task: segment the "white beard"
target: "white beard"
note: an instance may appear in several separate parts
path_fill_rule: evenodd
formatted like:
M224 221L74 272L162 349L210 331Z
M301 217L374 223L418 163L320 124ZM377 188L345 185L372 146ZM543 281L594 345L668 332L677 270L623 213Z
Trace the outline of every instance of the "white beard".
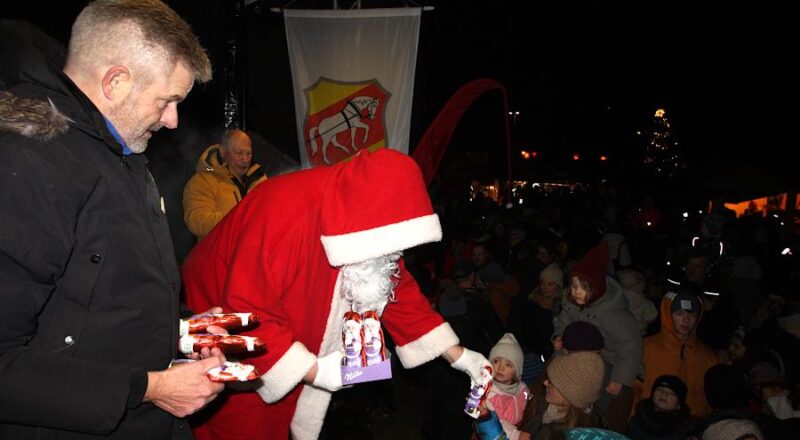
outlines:
M399 278L399 267L397 263L403 252L399 252L350 265L342 265L342 283L341 287L344 297L353 304L353 310L359 313L363 313L370 310L375 310L380 317L388 301L395 301L394 291L397 281L392 278Z

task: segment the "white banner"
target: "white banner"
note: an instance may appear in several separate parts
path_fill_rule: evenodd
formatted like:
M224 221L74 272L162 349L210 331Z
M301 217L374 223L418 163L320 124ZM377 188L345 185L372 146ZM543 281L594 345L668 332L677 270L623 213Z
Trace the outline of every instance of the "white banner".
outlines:
M410 134L410 123L421 8L395 8L391 9L330 10L284 10L287 40L292 75L300 157L304 167L335 163L352 156L358 149L388 147L407 153Z

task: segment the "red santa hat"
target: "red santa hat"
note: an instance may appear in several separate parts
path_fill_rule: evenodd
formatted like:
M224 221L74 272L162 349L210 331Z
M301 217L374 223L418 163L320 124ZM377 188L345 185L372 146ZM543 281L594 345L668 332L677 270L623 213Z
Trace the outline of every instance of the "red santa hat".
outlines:
M433 211L421 172L415 161L407 155L385 148L372 152L363 150L350 161L336 165L340 169L334 173L332 181L327 183L321 211L322 221L322 233L321 240L330 264L335 267L359 262L404 250L424 243L441 241L442 233L438 217Z
M591 288L592 292L592 297L586 304L590 304L605 295L606 291L606 270L608 259L608 246L606 241L601 241L599 245L589 250L582 259L575 263L571 272L571 277L576 277L587 282Z

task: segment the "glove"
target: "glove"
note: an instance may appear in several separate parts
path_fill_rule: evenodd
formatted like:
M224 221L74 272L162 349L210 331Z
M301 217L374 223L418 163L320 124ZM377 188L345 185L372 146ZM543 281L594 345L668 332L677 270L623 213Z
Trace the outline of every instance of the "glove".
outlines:
M471 379L471 387L478 385L486 386L492 377L492 370L490 362L480 353L464 348L462 354L456 361L451 364L452 367L469 375Z
M312 385L318 388L325 389L332 392L336 391L342 388L341 368L342 364L343 352L336 351L322 357L317 358L317 373Z

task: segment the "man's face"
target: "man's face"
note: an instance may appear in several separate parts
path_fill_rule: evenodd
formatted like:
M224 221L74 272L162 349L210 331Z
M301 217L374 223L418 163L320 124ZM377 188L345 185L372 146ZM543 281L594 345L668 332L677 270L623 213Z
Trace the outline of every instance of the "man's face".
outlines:
M150 82L145 84L135 84L129 94L117 104L111 107L107 116L128 146L135 153L141 153L145 151L149 140L153 133L163 127L174 130L178 125L177 105L187 96L193 85L193 76L191 72L182 62L178 62L170 74L166 76L155 74Z
M676 310L672 315L673 324L677 335L682 338L686 338L694 328L698 319L698 314L690 312L686 310Z
M472 260L475 266L481 267L486 264L488 257L485 247L481 246L474 246L472 254Z
M697 256L689 259L685 270L686 278L691 282L697 284L702 284L705 279L707 267L708 267L708 261L705 257Z
M679 403L678 398L674 392L670 389L662 386L657 388L653 391L652 400L656 411L659 412L673 411L679 408Z
M250 138L244 133L238 133L230 138L228 146L222 149L222 154L224 162L229 165L231 171L241 178L244 176L251 165L252 157L252 143Z

